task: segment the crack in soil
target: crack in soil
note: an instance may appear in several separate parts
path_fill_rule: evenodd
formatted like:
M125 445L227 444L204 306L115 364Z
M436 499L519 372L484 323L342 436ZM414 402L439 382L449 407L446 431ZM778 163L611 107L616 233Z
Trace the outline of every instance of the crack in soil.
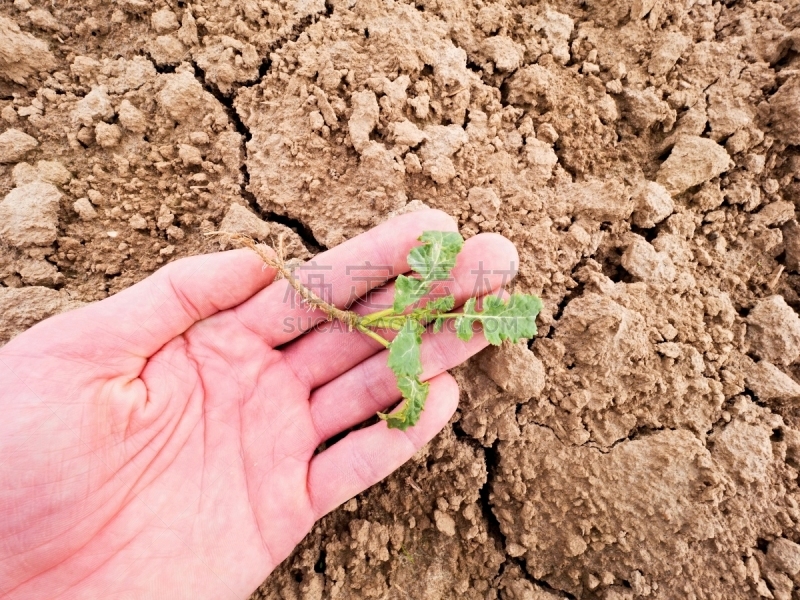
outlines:
M223 107L230 121L245 141L242 148L243 158L240 168L243 180L241 195L256 214L263 220L285 225L298 234L308 251L314 255L328 249L315 238L310 228L300 220L262 209L253 193L249 191L250 174L247 165L247 144L252 138L252 134L240 117L234 106L239 89L251 87L260 83L267 74L272 65L271 54L279 50L288 43L295 42L305 31L310 26L323 18L330 18L334 11L333 4L329 0L325 2L325 16L310 15L292 27L291 33L272 44L260 64L257 78L236 85L229 94L224 94L219 88L208 81L205 70L200 67L195 60L189 61L194 70L195 77L206 91L212 95ZM177 68L173 65L158 65L150 55L144 55L153 65L157 73L174 73Z
M483 516L487 524L487 534L501 544L505 552L506 538L501 529L500 523L492 509L490 495L490 486L493 480L492 474L498 472L500 459L498 449L500 441L496 440L491 447L483 448L487 471L487 482L480 488L479 499ZM501 577L509 564L516 564L527 581L548 591L559 594L566 598L575 600L575 596L564 590L555 588L545 581L534 578L527 570L525 562L521 557L513 557L506 554L506 561L500 566L496 581Z
M310 229L301 220L292 218L272 212L266 212L260 206L254 194L249 191L250 176L247 164L247 144L252 138L252 134L240 117L234 106L236 92L227 97L215 86L207 81L205 71L194 62L192 62L196 78L207 92L213 95L222 106L236 130L245 139L242 147L243 159L239 168L243 178L241 195L260 218L268 222L274 222L287 226L298 234L309 252L315 254L328 249L316 239Z
M506 538L501 529L500 523L492 509L490 497L490 486L492 482L492 476L499 468L499 455L498 448L500 441L496 439L491 447L484 447L474 438L462 430L459 423L455 422L452 427L456 438L470 444L483 453L487 471L487 480L479 491L478 501L480 505L482 514L487 526L487 535L502 547L506 558L505 562L501 565L495 578L495 582L501 577L509 564L517 564L526 580L551 592L564 594L566 598L575 598L566 591L554 588L544 581L535 579L526 570L524 561L520 558L512 557L505 553Z
M301 220L289 217L275 212L265 211L258 207L256 198L251 192L245 191L242 195L247 197L251 206L258 211L262 218L270 222L282 224L290 228L299 235L307 249L313 254L317 254L329 249L316 239L311 231Z

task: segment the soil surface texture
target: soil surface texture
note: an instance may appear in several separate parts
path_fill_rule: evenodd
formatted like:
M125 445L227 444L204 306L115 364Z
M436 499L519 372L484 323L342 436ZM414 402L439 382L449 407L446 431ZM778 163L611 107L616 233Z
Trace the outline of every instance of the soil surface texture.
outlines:
M491 230L514 241L522 257L515 288L544 298L539 335L531 343L490 348L454 371L463 395L451 425L397 473L320 521L298 548L255 593L254 599L448 599L471 600L800 598L800 223L800 2L793 0L233 0L1 1L0 6L0 344L46 317L123 290L172 259L214 250L204 230L221 228L269 241L284 232L291 258L306 259L400 212L435 206L456 218L465 237Z

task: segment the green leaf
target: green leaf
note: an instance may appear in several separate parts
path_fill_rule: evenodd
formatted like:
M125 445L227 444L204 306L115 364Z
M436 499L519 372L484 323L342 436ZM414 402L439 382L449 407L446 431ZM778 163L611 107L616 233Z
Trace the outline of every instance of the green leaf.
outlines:
M423 280L430 281L447 279L455 265L457 256L463 245L463 238L457 232L427 231L418 238L424 245L413 248L408 255L408 263L411 269L421 275Z
M408 316L424 324L428 323L434 319L434 332L437 332L442 328L445 318L437 316L451 311L455 304L455 298L452 294L444 297L437 298L428 302L423 306L412 311Z
M421 299L427 292L430 286L429 283L420 279L408 277L404 275L399 275L395 282L395 293L393 303L393 309L395 313L401 313L409 306Z
M447 279L455 265L457 256L463 245L463 239L457 232L425 231L419 238L423 245L412 248L407 259L408 263L412 270L419 274L421 278L415 278L402 275L398 276L395 283L396 287L393 308L394 312L400 314L409 306L420 300L430 290L430 284L434 281Z
M401 409L391 414L378 413L379 417L387 422L388 427L404 430L417 422L423 409L428 392L429 384L420 381L419 376L422 372L422 367L420 355L421 338L424 328L418 321L407 318L396 336L389 346L389 354L388 365L397 378L397 384L404 399Z
M426 382L422 383L418 379L409 377L400 377L397 384L405 400L400 410L390 414L377 413L379 417L387 422L387 427L399 429L403 431L417 423L425 404L429 389L429 383Z
M455 305L455 298L452 294L450 295L434 299L427 303L424 308L430 313L446 313L453 309Z
M469 298L464 305L463 314L464 316L456 318L455 326L458 338L464 341L470 341L473 335L473 330L472 325L476 319L469 316L475 313L475 298Z
M536 318L542 307L542 302L537 296L515 293L507 301L495 296L488 296L483 299L482 311L478 312L475 307L475 299L468 300L464 306L463 316L456 319L457 336L467 342L472 336L472 325L476 320L481 323L484 335L489 342L494 345L500 345L505 338L517 343L520 339L533 338L537 334Z
M408 253L408 265L419 274L421 278L409 277L400 274L395 282L394 302L391 309L398 314L422 298L430 289L432 282L448 278L456 263L456 257L464 244L464 239L457 233L450 231L426 231L419 238L423 246L417 246Z
M402 376L419 376L422 372L422 368L420 356L421 335L424 329L420 323L408 317L389 346L388 366L398 378Z

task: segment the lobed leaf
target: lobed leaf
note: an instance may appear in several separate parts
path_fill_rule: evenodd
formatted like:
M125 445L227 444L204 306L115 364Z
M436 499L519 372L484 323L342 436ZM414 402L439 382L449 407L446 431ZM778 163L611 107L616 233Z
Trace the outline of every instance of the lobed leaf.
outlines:
M421 335L424 330L423 326L415 320L407 317L396 336L389 345L388 367L398 376L419 376L422 372L422 368L420 356Z
M395 313L402 313L405 309L421 299L430 290L432 282L447 279L456 262L456 258L463 245L463 239L457 232L425 231L418 239L424 244L413 248L409 253L407 260L409 265L420 277L416 278L403 275L398 276L395 283L396 287L392 308Z
M389 354L388 365L395 375L404 401L400 409L392 414L378 413L379 417L387 422L388 427L404 430L417 422L422 411L427 397L429 384L420 381L419 376L422 372L422 367L420 355L421 338L424 328L419 322L408 317L396 336L389 346Z
M430 286L429 282L424 281L420 279L408 277L404 275L399 275L395 282L395 293L393 301L393 311L396 313L401 313L409 306L420 300L427 292Z
M403 431L417 423L425 404L429 389L429 383L425 382L424 383L415 378L407 377L400 377L397 384L405 400L400 410L390 414L378 413L379 417L387 422L388 428L395 428Z
M418 238L424 245L415 247L411 250L408 256L408 263L412 270L416 272L426 281L431 281L447 279L455 265L457 256L461 250L464 240L458 232L426 231Z
M462 313L465 316L456 318L455 326L458 338L464 341L469 341L473 335L473 324L476 319L468 316L469 315L476 314L475 308L476 300L475 298L470 298L465 302Z
M493 296L488 296L483 299L482 311L476 310L476 302L474 298L468 300L464 305L463 316L456 318L456 328L458 337L465 341L469 341L473 335L472 326L476 321L481 323L484 335L489 342L494 345L500 345L505 338L517 343L520 339L533 338L537 334L536 319L542 307L542 302L538 297L526 294L515 293L506 300Z
M446 318L435 316L438 314L446 313L452 310L455 305L455 298L452 294L447 296L435 299L427 303L424 308L423 320L430 321L431 318L435 318L433 328L433 332L436 333L440 331Z
M449 295L434 299L427 303L424 308L429 314L436 313L446 313L453 309L455 305L455 297L451 294Z

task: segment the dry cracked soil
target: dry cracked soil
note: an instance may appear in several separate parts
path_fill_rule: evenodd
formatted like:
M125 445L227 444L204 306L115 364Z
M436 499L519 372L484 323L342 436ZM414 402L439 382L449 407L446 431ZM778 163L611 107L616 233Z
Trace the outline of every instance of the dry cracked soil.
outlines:
M539 336L529 344L489 349L454 371L463 391L459 410L448 428L398 472L325 518L252 597L289 600L332 598L508 600L675 598L800 598L800 224L800 3L796 0L410 0L82 0L1 0L0 22L0 344L45 317L120 291L174 258L209 251L205 228L242 232L266 241L284 232L291 257L305 259L369 228L392 214L432 206L455 216L465 237L492 230L513 239L522 255L516 289L544 297Z

